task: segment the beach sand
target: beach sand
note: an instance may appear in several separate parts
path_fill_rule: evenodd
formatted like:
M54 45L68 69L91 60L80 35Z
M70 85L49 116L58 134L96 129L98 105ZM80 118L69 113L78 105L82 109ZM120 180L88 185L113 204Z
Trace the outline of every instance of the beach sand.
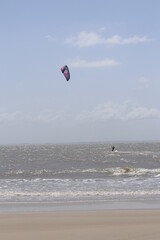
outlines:
M160 240L160 210L117 210L115 211L109 210L107 211L81 211L77 212L73 211L45 213L18 213L0 214L0 239L3 240L50 240L50 239L54 240L80 240L78 239L85 240Z

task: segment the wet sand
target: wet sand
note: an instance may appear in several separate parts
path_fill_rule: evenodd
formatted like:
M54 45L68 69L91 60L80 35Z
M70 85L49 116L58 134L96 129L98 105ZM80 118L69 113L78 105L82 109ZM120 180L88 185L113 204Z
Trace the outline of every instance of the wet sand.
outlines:
M116 240L160 240L160 210L109 210L107 211L73 211L63 212L41 213L14 213L0 214L0 239L5 240L31 240L35 239L40 240L64 240L62 239L69 240Z

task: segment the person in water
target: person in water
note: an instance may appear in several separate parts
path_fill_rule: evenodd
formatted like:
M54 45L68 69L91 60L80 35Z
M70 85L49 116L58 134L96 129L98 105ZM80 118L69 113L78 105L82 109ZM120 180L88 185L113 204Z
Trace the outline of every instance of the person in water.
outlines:
M113 145L112 147L112 151L114 151L115 147Z

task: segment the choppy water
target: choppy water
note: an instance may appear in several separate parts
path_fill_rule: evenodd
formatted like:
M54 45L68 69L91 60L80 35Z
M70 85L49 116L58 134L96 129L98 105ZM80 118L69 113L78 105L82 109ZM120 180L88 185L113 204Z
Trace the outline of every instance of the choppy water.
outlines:
M122 200L150 200L155 199L160 200L160 143L120 143L115 144L115 151L112 153L110 144L98 143L100 144L82 144L50 145L17 145L7 146L9 145L0 146L0 202L57 202L66 201L70 202L75 201L98 201L113 200L117 201Z

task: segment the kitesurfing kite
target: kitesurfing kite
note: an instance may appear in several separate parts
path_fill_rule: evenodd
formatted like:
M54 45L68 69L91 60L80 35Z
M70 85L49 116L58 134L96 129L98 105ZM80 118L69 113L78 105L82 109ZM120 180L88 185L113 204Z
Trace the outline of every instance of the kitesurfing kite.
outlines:
M70 78L70 74L69 69L67 65L66 65L62 67L61 70L65 77L68 82Z

